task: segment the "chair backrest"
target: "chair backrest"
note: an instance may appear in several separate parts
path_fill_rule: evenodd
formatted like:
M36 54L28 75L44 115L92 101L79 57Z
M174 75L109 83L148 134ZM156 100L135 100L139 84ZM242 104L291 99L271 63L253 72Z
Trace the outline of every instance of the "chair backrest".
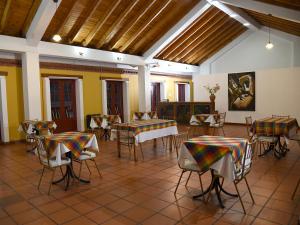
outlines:
M35 139L37 144L36 153L38 156L40 163L43 165L47 162L48 165L50 165L49 160L50 156L49 156L48 152L45 147L45 141L43 136L35 136Z
M226 116L226 112L222 113L219 113L219 123L222 127L224 125Z
M247 143L245 147L244 153L240 159L235 164L235 173L236 179L241 179L247 174L250 172L252 165L252 161L254 154L254 148L256 140L255 140L251 142L247 142Z
M251 131L251 127L253 123L252 117L250 116L246 116L248 117L245 117L247 132L248 136L251 137L252 137Z
M124 144L129 145L133 143L133 139L134 137L133 133L130 129L129 125L126 123L127 124L122 124L122 126L116 126L117 134L117 135L119 138L120 143L126 145Z
M272 115L272 118L290 118L290 115Z
M177 158L179 157L179 152L184 141L188 140L189 138L189 129L191 128L186 128L188 129L182 132L177 133L179 134L174 135L173 144L174 147L176 152Z

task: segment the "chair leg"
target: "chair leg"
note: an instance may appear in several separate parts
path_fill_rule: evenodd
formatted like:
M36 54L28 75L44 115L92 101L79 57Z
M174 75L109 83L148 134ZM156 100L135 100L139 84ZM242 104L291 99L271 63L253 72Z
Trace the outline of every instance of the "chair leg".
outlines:
M201 175L202 174L198 173L200 184L202 194L204 192L203 185L201 177ZM205 200L205 196L203 194L202 198L204 202Z
M63 171L61 166L59 167L63 178L63 175L64 177ZM64 182L65 184L65 180L64 178Z
M40 187L40 183L41 185L42 178L44 174L45 166L43 166L43 168L41 176L39 180L38 186L38 190Z
M225 133L223 125L221 128L223 133L224 138L225 137Z
M185 184L186 187L187 185L192 173L192 171L190 171L189 175Z
M96 162L95 159L92 159L92 160L94 163L100 177L102 177L102 176Z
M174 195L176 195L177 190L179 186L181 180L184 172L186 171L182 170L182 172L178 181L176 188L174 192Z
M81 174L82 168L82 161L79 162L80 164L78 177L78 181L80 181Z
M236 182L234 182L234 185L236 190L241 204L243 209L244 214L246 214L246 209L245 211L244 205L242 201L242 199L239 192Z
M292 199L294 199L296 193L300 183L300 178L299 178L295 189L292 195Z
M141 142L140 144L139 144L142 157L143 161L144 160L144 156L142 146Z
M209 200L211 194L212 188L212 184L209 188L208 195L207 193L207 198L205 202L207 203ZM213 181L217 178L213 177L212 179L213 179L211 183L213 184L215 181Z
M50 182L49 188L48 190L48 194L49 196L50 192L52 184L54 177L56 169L55 167L53 170L52 176Z
M250 196L252 200L253 204L255 204L255 202L251 191L247 180L245 176L244 179L247 186Z
M84 161L86 165L90 175L91 175L91 171L88 165L87 160L84 160Z

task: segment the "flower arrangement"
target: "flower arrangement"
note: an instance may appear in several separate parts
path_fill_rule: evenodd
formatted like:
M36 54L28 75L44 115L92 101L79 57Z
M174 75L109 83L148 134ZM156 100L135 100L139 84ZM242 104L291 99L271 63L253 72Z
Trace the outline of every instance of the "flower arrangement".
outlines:
M220 87L219 84L217 84L213 87L211 87L207 85L208 86L203 86L209 93L210 95L214 95L219 89L220 91Z

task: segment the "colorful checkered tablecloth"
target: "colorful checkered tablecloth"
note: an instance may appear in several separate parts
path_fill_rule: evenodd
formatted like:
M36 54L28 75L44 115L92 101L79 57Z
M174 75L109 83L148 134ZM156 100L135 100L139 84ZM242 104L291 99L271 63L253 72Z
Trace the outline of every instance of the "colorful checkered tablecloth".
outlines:
M104 129L108 128L109 125L116 123L121 123L121 119L119 115L101 115L97 116L92 116L91 119L90 126L92 129L97 128L104 128Z
M184 142L184 148L185 146L198 164L200 169L204 171L208 169L216 162L229 153L231 154L234 162L237 162L244 153L247 142L247 140L242 138L235 138L216 136L199 136L201 137L194 138Z
M54 121L50 121L32 120L26 120L21 123L18 129L19 132L24 132L28 134L32 134L34 131L34 129L40 130L41 129L47 129L52 130L56 129L57 126L55 122Z
M46 136L45 137L45 146L48 152L52 155L60 155L66 152L71 151L72 153L75 157L79 157L81 152L86 148L89 147L96 151L98 151L98 146L96 138L94 134L77 132L67 132L63 133ZM56 153L59 146L59 145L63 145L63 147L68 150L60 151L60 153L59 154L55 154L55 151ZM91 145L91 141L96 142L92 144Z
M129 123L125 123L119 124L114 125L114 128L117 129L125 130L129 129L129 131L133 132L134 136L135 136L143 132L149 131L166 128L168 127L177 126L177 122L174 120L167 120L155 119L151 119L149 120L145 120L137 121Z
M296 119L294 118L284 118L268 117L266 118L261 119L254 121L254 122L252 126L252 132L258 135L263 135L272 136L274 129L274 135L277 136L284 136L288 137L291 135L290 132L293 128L296 132L298 128L298 123Z

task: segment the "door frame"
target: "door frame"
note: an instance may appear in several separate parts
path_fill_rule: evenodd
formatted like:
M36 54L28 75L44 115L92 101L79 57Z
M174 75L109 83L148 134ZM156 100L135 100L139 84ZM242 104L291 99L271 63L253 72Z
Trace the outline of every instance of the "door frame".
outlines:
M44 105L44 117L45 119L50 121L52 120L51 109L51 102L50 83L50 79L70 79L75 80L75 86L76 104L76 108L77 130L80 131L84 131L84 119L83 98L83 87L82 80L83 80L82 76L69 76L71 77L65 76L60 76L54 75L52 76L44 76L43 79L43 85Z
M191 97L190 96L190 83L186 82L175 82L175 101L179 101L178 96L178 84L184 84L185 86L185 102L190 102Z
M0 70L0 105L2 110L0 110L0 118L1 128L0 126L1 132L1 141L4 142L8 142L10 141L9 136L9 125L8 118L7 99L6 78L7 74L6 72L1 72Z
M149 81L152 83L150 84L155 83L160 83L160 101L162 101L168 98L167 95L167 84L166 80L161 81L157 81L153 79L154 80ZM150 102L152 105L152 97L150 94Z
M105 115L107 115L108 110L107 105L107 81L121 81L123 86L123 106L124 122L129 122L130 120L130 103L129 84L129 79L120 79L108 78L100 77L101 84L102 88L101 87L102 105L102 113Z

